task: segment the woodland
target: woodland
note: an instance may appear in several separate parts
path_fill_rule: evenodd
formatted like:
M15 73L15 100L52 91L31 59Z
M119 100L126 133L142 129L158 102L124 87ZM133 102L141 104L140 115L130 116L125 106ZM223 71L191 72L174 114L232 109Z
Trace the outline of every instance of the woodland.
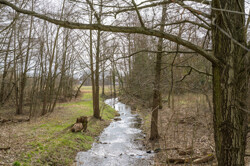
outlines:
M115 98L131 106L133 111L141 115L144 122L143 131L147 134L143 141L148 149L159 149L154 159L156 165L182 164L199 165L242 166L250 164L250 92L249 88L250 72L250 0L86 0L0 0L0 165L71 165L77 152L90 149L94 140L118 113L104 103L104 99ZM84 128L84 134L70 132L78 130L77 123L87 124L88 120L88 126L80 126L80 131ZM80 144L77 140L87 141ZM36 154L33 149L38 149ZM83 122L79 119L81 115ZM42 154L37 158L38 153Z

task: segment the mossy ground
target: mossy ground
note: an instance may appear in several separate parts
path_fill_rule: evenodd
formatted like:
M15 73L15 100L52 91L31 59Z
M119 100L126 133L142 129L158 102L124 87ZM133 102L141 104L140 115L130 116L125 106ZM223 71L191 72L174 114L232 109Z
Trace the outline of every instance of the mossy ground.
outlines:
M100 101L101 112L103 120L98 120L92 117L93 111L92 106L92 102L91 87L83 87L82 91L83 95L81 96L80 100L72 102L58 104L56 110L51 114L44 117L33 120L31 122L19 124L13 128L15 134L12 135L12 141L17 141L21 138L23 144L19 146L23 148L17 152L16 159L13 165L30 165L34 166L39 165L52 165L61 166L70 165L74 160L77 152L81 151L85 151L91 148L91 146L94 141L95 137L99 135L102 131L116 115L116 111L110 107L104 104L103 101ZM70 131L71 125L75 123L77 116L88 116L89 118L88 127L86 132L73 133ZM12 148L18 148L17 146Z

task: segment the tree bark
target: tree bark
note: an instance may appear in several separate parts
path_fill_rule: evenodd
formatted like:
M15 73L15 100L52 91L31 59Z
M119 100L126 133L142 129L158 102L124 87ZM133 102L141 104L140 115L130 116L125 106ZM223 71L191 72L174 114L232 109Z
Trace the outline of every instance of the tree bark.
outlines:
M94 117L98 119L102 118L100 116L99 101L99 62L100 46L100 42L101 38L100 40L101 33L100 32L102 31L98 30L97 42L96 55L96 63L95 78L95 102Z
M95 75L95 99L94 114L93 116L98 119L101 119L100 113L99 102L99 65L100 61L99 63L100 55L100 46L101 36L101 32L99 29L97 32L97 39L96 54L96 58ZM99 16L96 18L99 25L101 22L102 5L102 0L101 0L100 5L100 9Z
M244 46L246 46L246 40L244 30L245 17L244 14L237 14L229 12L218 11L212 10L212 20L213 48L215 57L222 61L222 65L217 65L213 64L213 93L214 115L214 134L216 149L216 153L219 166L243 166L245 153L247 128L247 113L243 110L247 110L247 97L249 77L249 63L247 60L247 51L239 45L239 43ZM226 0L212 0L212 8L227 9L225 10L244 12L244 1Z
M92 30L90 30L90 61L91 77L92 93L93 106L93 110L95 110L96 104L96 99L95 95L96 97L95 92L96 94L95 87L95 77L93 63L93 52L92 37ZM90 21L92 24L92 13L91 16L91 21Z
M157 51L158 51L156 59L155 74L154 86L153 95L153 103L151 119L151 127L150 136L150 140L155 140L159 138L158 127L158 110L161 104L160 84L161 76L161 70L162 56L163 42L163 38L159 38L158 42ZM166 18L166 5L163 5L162 14L161 24L160 31L163 32L164 32L164 25Z

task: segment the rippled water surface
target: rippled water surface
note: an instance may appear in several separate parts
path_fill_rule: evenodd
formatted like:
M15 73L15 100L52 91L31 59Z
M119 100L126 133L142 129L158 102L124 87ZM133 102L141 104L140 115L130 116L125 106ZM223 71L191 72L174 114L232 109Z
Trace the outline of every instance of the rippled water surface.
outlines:
M104 102L117 110L121 114L118 118L122 119L118 121L113 121L103 132L100 136L97 142L93 144L92 148L88 151L84 152L79 152L76 157L77 165L80 166L134 166L132 165L141 166L148 166L153 164L152 159L153 155L147 153L142 145L138 140L142 139L144 136L142 132L139 128L141 124L141 120L138 116L131 113L131 108L123 103L117 101L117 99L109 99Z

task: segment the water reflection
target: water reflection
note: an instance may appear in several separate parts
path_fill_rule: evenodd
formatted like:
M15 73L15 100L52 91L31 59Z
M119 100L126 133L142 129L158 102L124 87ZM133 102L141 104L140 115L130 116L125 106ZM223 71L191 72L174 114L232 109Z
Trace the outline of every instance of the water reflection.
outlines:
M92 149L86 152L79 152L76 158L78 166L131 166L135 165L140 166L147 166L152 165L152 159L153 155L145 152L147 151L143 150L143 146L139 143L135 141L140 139L144 137L140 128L142 124L142 120L136 115L132 115L130 107L120 102L116 99L109 99L104 102L117 110L120 114L121 121L113 121L108 127L104 129L103 133L100 136L98 142L93 144Z

